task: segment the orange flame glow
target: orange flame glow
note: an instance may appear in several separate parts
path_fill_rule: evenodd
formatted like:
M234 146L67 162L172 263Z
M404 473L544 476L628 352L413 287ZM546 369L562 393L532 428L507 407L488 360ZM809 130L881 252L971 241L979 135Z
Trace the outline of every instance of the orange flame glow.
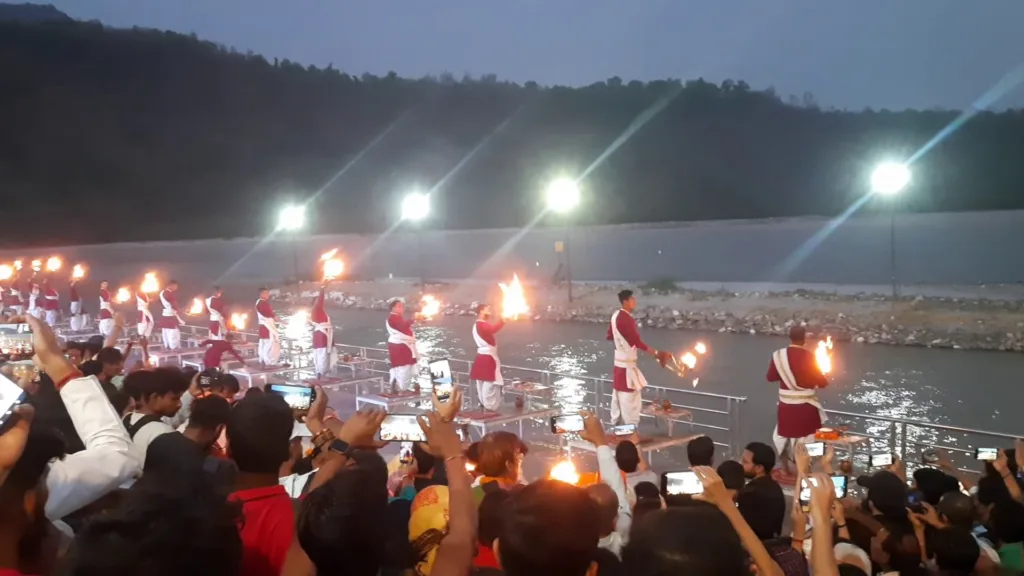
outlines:
M425 318L429 319L435 316L440 312L441 306L441 302L432 295L426 294L421 298L420 314Z
M22 270L23 266L22 260L15 260L13 264L15 270L18 271Z
M128 302L132 298L132 294L128 287L119 287L113 300L117 303L124 303Z
M72 279L77 281L82 279L86 276L86 271L85 267L81 264L75 264L72 271Z
M37 259L31 261L31 268L32 270L37 272L41 270L42 268L42 261L43 260Z
M829 374L832 369L832 355L833 343L831 337L827 336L826 340L819 341L815 351L815 356L816 362L822 374Z
M244 313L232 313L230 319L230 326L236 330L241 330L245 329L247 323L248 315Z
M143 281L139 287L142 292L147 294L157 292L160 288L155 272L146 272Z
M575 485L580 481L580 476L574 464L569 460L562 460L555 465L551 470L549 474L549 478L569 484Z
M194 298L190 307L187 313L190 315L198 315L203 313L205 309L205 305L201 297Z
M49 272L53 272L57 271L61 268L63 263L61 257L54 256L47 259L46 264L46 270Z
M524 292L518 276L514 274L512 282L508 285L499 282L499 287L503 293L502 310L502 318L508 318L515 319L522 315L526 315L529 311L529 307L526 301Z
M10 265L4 264L0 266L0 280L8 280L12 277L14 273L14 268Z

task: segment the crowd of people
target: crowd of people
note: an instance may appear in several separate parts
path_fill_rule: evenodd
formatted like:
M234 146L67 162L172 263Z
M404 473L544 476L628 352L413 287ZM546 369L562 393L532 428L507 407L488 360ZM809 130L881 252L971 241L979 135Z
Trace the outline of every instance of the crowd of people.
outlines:
M769 443L750 443L738 460L721 461L712 437L700 436L687 443L687 457L701 487L695 494L669 493L641 455L638 439L609 438L599 418L586 412L580 438L595 444L599 474L594 482L569 483L551 478L528 480L521 472L530 447L512 432L491 432L474 442L460 438L455 421L463 402L460 388L418 418L426 441L388 462L379 432L386 415L376 411L357 412L344 420L329 408L329 394L319 387L308 410L292 410L283 398L254 387L243 391L229 374L189 372L175 367L123 366L129 351L114 347L125 323L119 315L106 341L62 345L46 322L31 317L10 319L31 326L38 377L21 379L26 401L4 416L0 443L0 575L141 576L310 576L468 575L555 576L707 574L744 576L903 573L969 574L1024 570L1024 508L1019 471L1024 470L1022 446L1002 450L979 479L957 470L946 458L908 473L901 461L850 481L864 495L837 499L829 474L839 465L831 449L819 458L809 457L803 441L791 445L798 486L808 486L808 498L789 500L773 475L779 455Z

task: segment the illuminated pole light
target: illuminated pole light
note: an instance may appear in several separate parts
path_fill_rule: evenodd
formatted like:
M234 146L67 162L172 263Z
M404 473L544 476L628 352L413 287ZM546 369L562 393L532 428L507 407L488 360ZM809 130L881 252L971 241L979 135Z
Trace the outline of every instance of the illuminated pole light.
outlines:
M422 220L429 216L430 208L429 196L426 194L415 192L406 195L403 200L401 206L401 216L402 220L417 222Z
M552 182L548 187L546 193L546 200L548 209L567 216L576 209L580 202L580 188L574 179L561 178ZM569 246L570 226L571 221L567 217L565 229L565 241L563 248L565 254L568 297L568 302L571 303L573 299L572 292L572 281Z
M889 196L895 196L904 190L911 180L911 172L905 163L885 162L876 167L871 176L871 185L873 193ZM893 307L898 297L898 288L896 256L895 211L893 203L889 203L890 216L890 263Z
M408 194L403 198L401 206L401 220L414 223L418 223L426 219L430 213L430 200L428 194L417 192L413 192ZM425 267L422 249L422 239L416 240L417 252L417 258L420 271L420 285L422 290L425 290Z

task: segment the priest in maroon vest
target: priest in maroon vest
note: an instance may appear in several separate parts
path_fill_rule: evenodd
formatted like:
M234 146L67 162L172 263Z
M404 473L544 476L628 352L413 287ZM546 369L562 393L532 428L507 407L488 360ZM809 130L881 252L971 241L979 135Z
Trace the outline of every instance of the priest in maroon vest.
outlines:
M775 444L781 458L784 468L788 468L792 455L793 444L798 441L812 441L815 433L826 419L823 407L817 400L815 390L828 386L828 381L818 366L814 352L806 347L806 329L802 326L793 326L790 331L790 345L773 353L767 374L767 381L779 385L778 421L774 436Z

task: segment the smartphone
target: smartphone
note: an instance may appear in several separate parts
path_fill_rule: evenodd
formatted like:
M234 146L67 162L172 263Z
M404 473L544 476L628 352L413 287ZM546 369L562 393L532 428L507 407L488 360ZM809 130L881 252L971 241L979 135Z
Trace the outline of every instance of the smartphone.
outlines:
M997 459L999 448L982 448L980 447L976 449L975 455L975 459L981 461L994 461Z
M871 467L882 467L891 466L893 463L893 455L890 453L885 453L883 454L872 454L870 462Z
M576 433L584 430L584 420L582 416L578 414L564 414L551 417L551 431L555 434Z
M450 383L434 383L434 393L440 402L446 402L450 399L453 389L453 384L449 382Z
M678 495L683 494L690 495L694 495L703 493L704 487L696 473L692 471L682 471L678 472L667 472L662 474L661 481L662 495Z
M269 393L282 396L291 408L295 410L308 410L315 398L315 388L299 385L277 384L269 384L266 391Z
M907 507L911 510L917 513L923 513L925 510L924 506L925 498L922 492L916 489L912 489L907 491Z
M220 374L219 369L213 368L208 368L199 373L200 374L198 382L200 387L204 389L210 389Z
M4 429L11 419L14 409L19 405L23 403L26 397L25 391L14 382L0 373L0 430Z
M420 426L416 414L393 414L386 417L383 422L380 429L380 440L388 442L426 442L426 438Z
M805 511L806 511L809 505L812 487L817 485L817 478L811 477L802 480L799 496L799 500ZM829 476L832 482L836 498L841 499L846 497L848 492L848 477L841 475Z
M400 450L400 455L399 460L401 464L410 464L414 461L413 452L413 442L402 442Z
M612 427L609 432L612 435L617 437L632 436L636 431L636 425L632 424L625 424Z
M805 444L805 446L808 456L813 457L820 457L824 456L825 450L825 442L812 442Z
M34 354L34 347L32 343L32 334L27 324L0 324L0 354L13 361L31 359Z

